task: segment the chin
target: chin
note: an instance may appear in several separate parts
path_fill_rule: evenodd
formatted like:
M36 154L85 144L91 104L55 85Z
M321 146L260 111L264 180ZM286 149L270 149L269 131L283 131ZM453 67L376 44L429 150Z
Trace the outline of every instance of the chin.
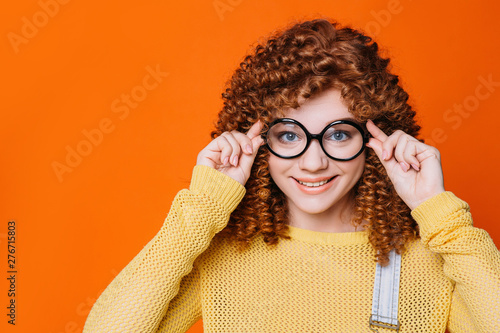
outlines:
M323 200L320 202L309 202L306 200L301 200L298 205L296 202L293 203L298 209L304 213L311 215L316 215L324 213L329 211L335 204L335 203L328 204Z

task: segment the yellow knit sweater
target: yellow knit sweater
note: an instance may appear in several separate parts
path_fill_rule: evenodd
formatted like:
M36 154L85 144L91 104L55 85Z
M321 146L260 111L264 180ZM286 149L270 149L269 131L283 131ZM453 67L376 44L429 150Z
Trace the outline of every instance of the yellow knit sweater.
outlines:
M311 231L290 227L291 240L281 240L276 248L269 248L259 235L246 252L237 252L236 246L215 235L226 226L230 215L244 196L245 188L224 174L205 166L195 166L189 190L181 190L175 198L167 218L158 233L116 277L95 303L87 319L83 332L184 332L202 317L206 332L372 332L369 328L375 267L374 254L365 232L331 233ZM486 231L473 227L468 205L448 191L429 199L411 212L420 227L421 238L409 244L403 255L399 301L400 332L489 332L500 332L500 254ZM395 332L381 327L378 332Z

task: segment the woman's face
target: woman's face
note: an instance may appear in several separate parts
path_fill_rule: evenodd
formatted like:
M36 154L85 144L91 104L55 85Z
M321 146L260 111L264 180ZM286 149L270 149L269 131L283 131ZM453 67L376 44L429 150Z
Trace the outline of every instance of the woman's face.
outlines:
M308 148L301 156L291 159L284 159L269 153L269 169L272 179L286 196L290 213L295 216L301 216L305 213L310 214L333 213L351 203L352 199L348 194L362 175L365 162L365 154L363 153L351 161L336 161L328 157L321 148L318 140L312 140ZM331 122L342 119L348 119L355 120L341 100L340 91L336 89L331 89L307 100L297 109L286 110L285 117L295 119L305 126L308 131L313 134L319 133ZM327 184L321 184L326 180Z

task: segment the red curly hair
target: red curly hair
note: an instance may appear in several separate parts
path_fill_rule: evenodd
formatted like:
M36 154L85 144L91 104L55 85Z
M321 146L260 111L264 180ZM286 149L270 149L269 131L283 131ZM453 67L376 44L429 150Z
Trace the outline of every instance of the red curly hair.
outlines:
M356 120L364 124L369 118L386 133L390 134L399 129L415 137L420 129L414 118L415 113L407 102L408 95L399 84L398 76L390 73L388 69L389 59L380 56L377 43L361 32L324 19L315 20L298 23L283 31L277 31L263 43L256 46L252 53L246 56L227 84L225 91L222 95L224 105L219 115L215 130L211 134L213 139L226 131L238 130L245 133L259 118L264 124L264 131L268 129L268 124L288 108L299 108L299 101L312 97L329 88L339 88L344 102ZM410 214L410 210L397 194L383 166L372 149L366 151L366 160L363 174L353 189L355 205L352 223L356 226L363 224L368 233L370 242L376 253L376 261L383 265L388 263L388 254L393 248L400 254L406 242L418 236L418 227ZM277 245L280 239L289 239L288 232L286 197L272 180L268 168L268 150L261 146L254 162L249 179L245 186L247 191L243 200L233 213L226 228L220 232L218 236L239 242L241 251L247 248L253 238L260 234L269 246Z

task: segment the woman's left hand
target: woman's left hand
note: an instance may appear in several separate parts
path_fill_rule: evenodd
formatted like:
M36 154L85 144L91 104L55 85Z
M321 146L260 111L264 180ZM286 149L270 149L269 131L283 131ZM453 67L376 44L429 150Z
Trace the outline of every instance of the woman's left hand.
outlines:
M438 194L445 191L439 151L434 147L425 144L402 131L398 130L388 136L369 119L366 126L373 137L369 141L367 146L373 149L381 161L398 194L411 210L415 209L418 205Z

